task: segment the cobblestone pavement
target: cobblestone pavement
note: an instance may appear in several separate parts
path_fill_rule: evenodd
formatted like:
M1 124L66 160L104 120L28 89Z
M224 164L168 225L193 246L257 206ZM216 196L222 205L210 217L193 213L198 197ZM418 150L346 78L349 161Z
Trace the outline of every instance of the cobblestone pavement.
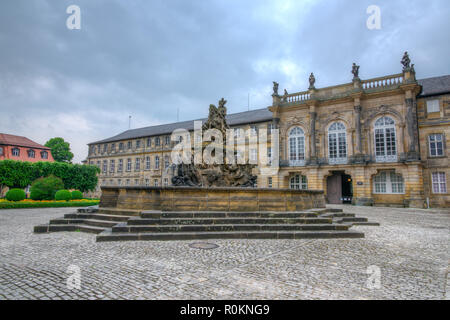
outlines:
M449 270L450 210L423 210L343 206L345 211L382 223L380 227L356 226L352 228L365 232L366 237L362 239L304 240L209 240L220 247L210 250L195 249L188 246L195 241L151 242L117 242L95 243L95 235L76 232L68 233L32 234L33 227L76 210L72 208L10 210L0 210L0 300L5 299L449 299L449 285L446 278ZM67 280L74 272L71 265L79 267L81 275L80 289L68 287ZM380 272L379 287L376 282L377 266Z

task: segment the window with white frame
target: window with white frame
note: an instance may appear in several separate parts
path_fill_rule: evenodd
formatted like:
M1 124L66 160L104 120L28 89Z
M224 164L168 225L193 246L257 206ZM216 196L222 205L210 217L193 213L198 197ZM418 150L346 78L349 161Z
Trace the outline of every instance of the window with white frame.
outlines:
M255 162L257 161L257 150L256 148L252 148L251 150L250 148L250 161Z
M123 159L119 159L118 164L118 172L122 172L123 170Z
M13 148L12 151L12 155L14 156L18 156L16 157L20 156L20 149L18 148Z
M432 185L433 193L447 193L446 180L446 176L445 172L433 172L432 175Z
M293 189L297 189L306 190L307 188L307 177L303 175L295 175L290 178L290 188Z
M256 125L252 125L251 127L250 125L250 133L252 136L256 136L258 132L257 130L257 126Z
M155 146L160 146L160 137L156 137L155 140Z
M145 179L145 186L148 186L146 187L150 186L150 179Z
M155 156L155 169L159 169L159 160L160 162L159 156Z
M150 156L146 156L146 170L150 170L151 166L151 161Z
M168 178L164 178L164 186L168 186L169 185Z
M135 161L135 171L140 171L140 158L136 158Z
M431 157L439 156L443 156L444 155L443 144L443 135L441 134L433 134L429 135L429 153Z
M381 194L400 194L404 193L404 181L402 175L398 174L393 171L380 171L374 178L374 193Z
M147 141L146 139L147 143L146 142L147 146L147 147L151 147L151 138L147 138Z
M340 122L335 122L329 127L328 132L328 140L329 162L332 163L347 163L347 153L346 132L346 128L344 124Z
M170 143L170 136L165 136L165 145L169 145Z
M30 158L35 158L35 151L31 149L27 151L29 159Z
M377 162L393 162L397 161L396 138L395 122L392 118L385 116L378 119L375 123L374 128L375 154Z
M289 131L289 161L291 166L304 165L305 157L305 140L304 131L299 127L295 127Z
M428 100L426 101L427 109L427 113L429 113L440 112L440 108L439 101L438 99L434 99L432 100Z
M114 173L115 171L115 160L110 160L110 173Z
M139 184L139 179L135 179L134 182L135 180L135 185L138 186Z
M132 162L130 161L132 161L129 157L127 160L127 170L128 172L131 171Z
M170 164L169 157L167 154L165 157L164 155L164 168L168 168Z
M158 179L154 179L154 186L157 187L159 186L159 180Z
M130 184L130 179L126 179L126 185L129 186Z
M41 154L41 158L44 159L48 159L48 152L47 151L43 151L39 154Z
M106 173L107 171L107 160L103 160L103 173Z

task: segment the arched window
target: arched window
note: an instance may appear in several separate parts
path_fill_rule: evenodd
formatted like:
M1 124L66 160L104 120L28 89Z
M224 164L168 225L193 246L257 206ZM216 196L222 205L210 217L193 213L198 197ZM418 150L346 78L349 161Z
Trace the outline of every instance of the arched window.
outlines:
M29 158L35 158L35 151L31 149L30 148L27 152Z
M290 188L293 189L297 189L306 190L307 188L307 177L303 175L295 175L290 178Z
M378 119L375 123L374 128L375 150L376 162L393 162L397 161L396 136L395 123L393 119L389 117L385 116Z
M289 131L289 162L291 166L300 166L305 164L305 138L304 131L299 127L295 127Z
M335 122L329 127L328 132L328 140L329 162L332 164L339 164L347 162L347 153L346 132L346 128L344 124L340 122Z

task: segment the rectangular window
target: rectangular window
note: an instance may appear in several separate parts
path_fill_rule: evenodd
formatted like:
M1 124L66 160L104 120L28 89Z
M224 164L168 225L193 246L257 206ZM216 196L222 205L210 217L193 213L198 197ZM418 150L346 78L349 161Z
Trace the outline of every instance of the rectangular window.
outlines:
M154 179L154 186L157 187L158 187L159 183L158 179Z
M137 179L135 179L135 186L138 186L139 184L139 180Z
M17 156L17 158L20 154L20 149L16 148L13 148L12 150L12 154L13 156Z
M145 179L145 186L148 186L146 187L150 186L150 180L149 179Z
M165 145L169 145L170 143L170 136L165 136Z
M170 164L169 162L169 158L170 157L166 156L164 158L164 168L168 168Z
M433 193L447 193L446 180L446 176L444 172L433 172L432 175L432 183Z
M126 179L126 185L129 186L130 184L130 179Z
M435 100L430 100L426 101L427 109L427 113L429 113L440 112L440 108L439 101L438 99L433 99Z
M164 186L168 186L168 178L164 178Z
M132 141L128 141L128 146L127 144L129 150L130 149L132 148Z
M104 160L103 163L103 173L106 173L107 171L107 160Z
M123 170L123 159L119 159L118 166L118 172L122 172Z
M123 151L124 147L123 143L119 143L119 150L122 151Z
M120 182L122 182L121 179L118 179L118 186L121 186L122 183Z
M140 171L140 158L136 158L135 161L135 171Z
M141 142L142 141L138 140L136 142L136 148L140 148Z
M257 134L257 126L253 125L250 127L250 133L252 136L256 136Z
M374 177L374 193L385 194L395 194L404 193L404 182L403 178L401 174L397 174L393 171L382 171Z
M159 169L159 156L155 156L155 169Z
M433 157L438 156L442 156L444 155L443 148L443 135L441 134L433 134L429 136L429 146L430 156Z
M250 161L255 162L257 161L257 149L250 149Z
M156 137L155 140L155 146L160 146L160 137Z
M267 158L268 158L267 160L269 165L273 164L272 163L272 149L273 148L269 147L267 149Z
M146 145L148 146L146 147L151 147L151 138L147 138L147 140L145 141L147 141Z
M151 164L150 156L147 156L146 159L146 170L150 170Z
M132 167L131 160L129 157L127 160L127 171L131 171L131 165Z
M268 188L272 188L272 177L268 177Z
M115 160L110 160L110 173L114 173L115 169Z
M111 152L114 152L115 150L115 143L112 143L111 146Z

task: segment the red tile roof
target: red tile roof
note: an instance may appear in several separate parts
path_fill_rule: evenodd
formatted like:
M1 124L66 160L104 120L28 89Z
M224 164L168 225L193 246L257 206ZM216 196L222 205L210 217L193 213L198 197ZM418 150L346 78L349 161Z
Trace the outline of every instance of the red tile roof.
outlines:
M19 146L26 147L43 149L50 150L50 148L46 147L35 142L25 137L7 134L0 133L0 144L6 145Z

